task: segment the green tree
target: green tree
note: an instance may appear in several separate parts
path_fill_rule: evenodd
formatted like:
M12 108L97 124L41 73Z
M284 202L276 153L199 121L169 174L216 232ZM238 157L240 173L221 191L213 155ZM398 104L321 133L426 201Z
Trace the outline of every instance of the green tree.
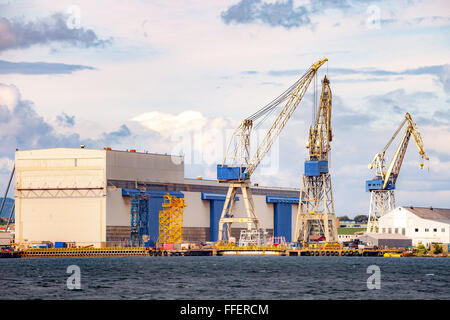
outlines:
M417 254L426 254L428 250L427 249L423 244L421 244L417 246L416 251Z
M433 249L433 254L441 254L443 251L443 249L441 245L437 243L433 243L434 251Z
M368 220L368 216L366 215L359 215L355 216L354 220L357 222L361 223L362 222L367 222Z

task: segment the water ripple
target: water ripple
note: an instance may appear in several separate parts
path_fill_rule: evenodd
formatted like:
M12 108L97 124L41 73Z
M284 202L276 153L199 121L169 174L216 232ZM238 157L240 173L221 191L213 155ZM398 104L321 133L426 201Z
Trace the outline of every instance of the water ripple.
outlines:
M306 299L450 299L450 259L407 258L397 259L369 257L127 257L125 258L72 258L50 259L0 259L0 299ZM73 291L66 288L66 280L70 275L66 273L67 266L77 264L81 271L81 290ZM367 289L367 266L376 264L381 268L381 290L371 290Z

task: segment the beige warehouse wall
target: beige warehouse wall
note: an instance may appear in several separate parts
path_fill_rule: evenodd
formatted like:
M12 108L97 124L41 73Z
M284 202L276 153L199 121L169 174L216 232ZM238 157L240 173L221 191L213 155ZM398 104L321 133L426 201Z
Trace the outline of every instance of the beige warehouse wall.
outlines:
M210 204L208 200L201 200L201 192L187 192L183 191L185 203L186 202L188 206L184 208L183 217L183 227L210 227Z
M185 196L185 200L188 205L184 211L183 222L183 226L188 227L210 227L210 200L201 200L201 192L188 192L182 191ZM258 217L262 228L273 229L273 204L266 203L266 196L254 195L253 197ZM242 200L242 195L238 195L239 199L236 203L235 216L238 217L246 217L245 206ZM234 223L232 227L241 228L246 228L246 223Z
M24 151L17 151L15 156L16 176L16 189L33 189L37 190L41 189L58 188L103 188L105 181L105 153L101 150L71 149L63 148L55 148L53 149L32 150Z
M267 229L273 229L274 226L273 221L273 204L266 203L266 195L253 195L253 198L255 206L256 213L258 218L260 222L260 227ZM246 217L246 211L244 202L241 194L238 194L239 199L236 203L234 213L235 217ZM247 228L247 223L233 223L232 228Z
M298 207L300 205L296 204L292 204L292 209L291 232L291 239L292 241L296 241L295 236L296 225L297 221Z
M48 149L17 151L15 155L15 164L16 168L15 179L16 225L16 239L32 241L65 241L76 242L81 245L86 244L102 245L106 238L106 200L105 187L106 183L105 156L105 150L95 150L71 148L54 148Z
M58 198L48 199L44 198L36 199L16 199L18 204L17 209L16 231L19 231L16 237L16 241L24 240L31 241L52 241L75 242L79 245L88 245L92 244L98 247L106 240L105 226L106 220L105 207L106 209L106 199L103 197L99 198ZM18 225L21 231L17 230Z
M131 216L130 217L131 202L129 197L122 197L122 188L107 187L106 213L107 211L106 224L108 226L130 226Z

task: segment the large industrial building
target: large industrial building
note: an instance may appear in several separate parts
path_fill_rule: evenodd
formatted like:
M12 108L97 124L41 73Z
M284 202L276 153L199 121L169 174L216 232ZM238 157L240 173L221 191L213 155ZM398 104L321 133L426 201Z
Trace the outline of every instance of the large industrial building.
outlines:
M428 208L408 206L401 206L379 218L379 232L385 234L399 234L411 239L414 246L421 244L428 246L432 243L437 243L450 244L450 209L445 209L428 207Z
M184 162L182 157L167 155L105 149L69 148L53 148L47 149L15 151L15 201L16 205L15 218L15 242L37 242L44 241L73 243L78 246L91 245L98 247L124 245L130 240L131 203L130 196L134 192L146 193L148 197L148 229L151 243L157 242L159 233L159 212L162 208L163 196L168 193L178 197L183 197L187 205L183 217L183 239L189 241L217 241L218 224L228 185L213 180L191 179L184 178ZM261 227L274 236L284 236L288 242L293 239L298 204L299 190L295 189L252 186L255 204ZM246 224L233 224L232 235L238 239L240 231ZM237 216L245 214L239 194L236 208Z

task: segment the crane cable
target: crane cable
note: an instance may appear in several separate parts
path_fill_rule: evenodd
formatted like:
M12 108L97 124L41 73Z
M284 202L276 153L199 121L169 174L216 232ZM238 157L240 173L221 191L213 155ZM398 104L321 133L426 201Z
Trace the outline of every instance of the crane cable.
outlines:
M265 106L253 114L246 118L246 120L250 120L255 121L262 118L254 127L255 128L259 127L274 111L276 107L286 100L311 70L312 69L308 69L303 75L300 79L299 79L292 85L280 95Z

